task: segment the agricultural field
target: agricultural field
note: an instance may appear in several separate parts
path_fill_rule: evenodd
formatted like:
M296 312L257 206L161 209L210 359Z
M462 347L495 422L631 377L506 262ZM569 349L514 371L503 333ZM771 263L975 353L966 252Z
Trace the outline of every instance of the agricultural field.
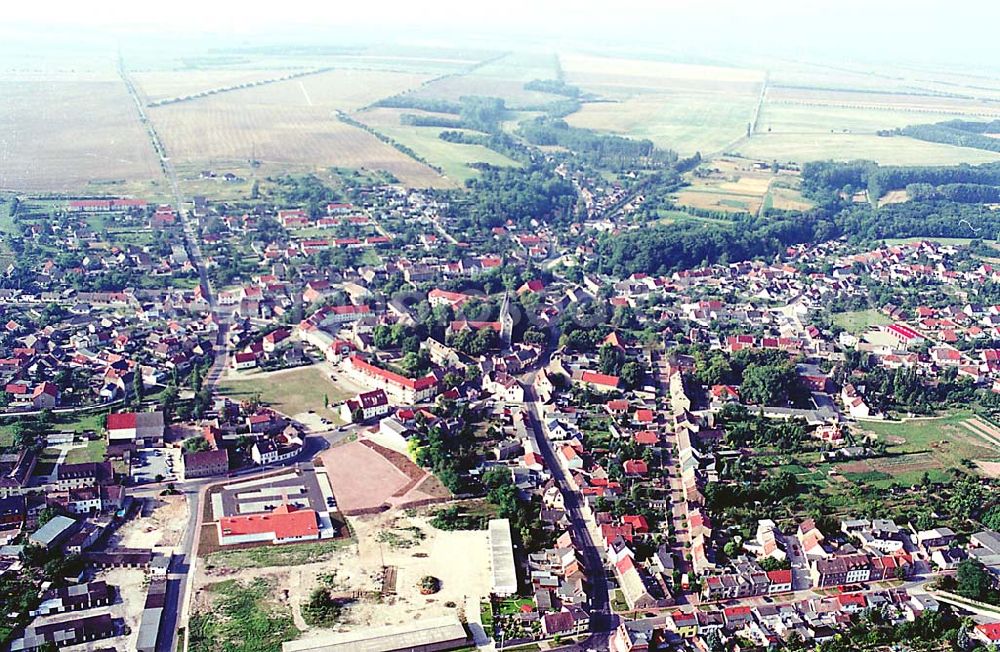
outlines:
M864 310L858 311L837 313L832 316L832 321L834 325L839 326L848 332L854 334L862 333L874 327L891 323L892 321L889 317L876 310Z
M550 80L557 77L556 56L550 53L529 53L511 52L465 73L441 77L412 92L411 97L458 101L461 97L474 95L504 98L508 107L518 109L541 106L564 98L557 95L524 89L524 84L535 79Z
M832 134L828 133L798 134L764 133L755 135L734 148L737 153L745 157L763 160L775 160L802 163L809 161L830 159L835 160L869 159L885 165L953 165L963 163L975 164L1000 160L1000 154L974 149L921 141L906 137L881 137L869 134Z
M191 95L201 92L278 77L285 73L274 70L236 69L214 69L182 68L175 70L154 70L134 72L131 76L138 88L141 96L147 103L167 99Z
M499 166L518 166L518 163L501 154L483 146L448 142L440 139L439 134L446 130L439 127L420 127L400 124L400 116L410 113L430 115L424 112L401 109L376 108L357 113L354 117L396 141L412 149L431 164L441 168L445 177L459 183L478 174L477 170L468 164L479 162Z
M381 98L421 84L429 78L425 73L359 70L337 70L152 108L149 112L169 154L182 174L185 187L210 191L221 188L225 196L245 196L252 175L313 171L321 167L338 167L387 171L408 185L420 187L452 185L433 170L381 141L373 135L337 119L335 111L353 111ZM247 181L233 184L197 178L201 169L210 169L220 176L224 172L232 172ZM252 154L260 163L260 169L250 171L248 162ZM195 72L154 73L178 78Z
M648 138L661 147L676 150L684 156L698 152L705 154L719 150L745 135L758 99L763 73L756 70L687 64L650 60L608 58L568 53L560 57L566 80L599 97L601 101L588 103L566 120L574 126L608 131L636 138Z
M864 431L875 435L889 445L889 452L900 456L875 465L876 470L896 476L906 473L919 473L933 469L942 470L963 466L970 460L1000 460L1000 439L995 443L991 443L1000 431L966 411L959 411L940 418L911 419L901 422L865 422L859 426Z
M155 179L161 175L156 156L123 84L119 81L37 80L14 81L0 77L0 184L0 189L15 189L21 191L78 191L118 193L117 186L126 181Z
M757 100L756 92L734 94L687 92L637 95L623 100L587 103L577 112L568 117L567 121L574 126L605 131L636 138L647 138L662 148L675 150L683 156L700 152L704 154L724 149L729 144L745 135Z
M675 194L674 199L679 206L730 213L744 212L756 214L764 204L783 209L791 205L806 207L810 205L795 188L798 184L798 177L788 172L775 173L769 168L759 169L749 160L727 157L715 159L700 166L698 175L688 175L689 184ZM775 206L777 196L779 205Z
M442 185L442 181L436 172L362 130L339 121L334 114L336 107L332 104L319 105L320 100L330 100L325 91L314 100L303 80L293 80L250 89L230 92L193 101L161 106L148 110L169 155L180 164L192 164L208 169L229 166L245 171L239 176L249 176L247 162L252 155L272 167L344 167L387 171L407 184L420 187ZM345 106L352 106L372 96L353 95L351 100L345 96L337 100Z

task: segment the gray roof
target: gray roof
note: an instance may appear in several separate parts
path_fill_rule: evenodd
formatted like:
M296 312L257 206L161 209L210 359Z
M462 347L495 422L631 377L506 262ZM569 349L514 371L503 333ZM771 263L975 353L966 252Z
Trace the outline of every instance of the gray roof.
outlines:
M491 591L495 593L517 593L517 581L510 526L508 519L491 519L489 523L488 531L491 556Z
M29 537L30 542L36 544L46 546L50 546L68 531L72 527L77 523L74 519L61 515L57 515L50 520Z
M380 652L428 648L448 642L466 641L467 637L466 631L460 621L454 615L437 618L416 620L397 625L360 629L352 632L315 637L282 643L282 652Z

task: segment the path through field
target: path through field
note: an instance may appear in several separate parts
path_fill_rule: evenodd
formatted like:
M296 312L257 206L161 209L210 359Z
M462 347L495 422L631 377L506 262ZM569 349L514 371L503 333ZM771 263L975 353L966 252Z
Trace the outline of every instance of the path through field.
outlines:
M313 106L313 103L307 91L303 82L300 80L298 84L301 89L306 101L308 106Z

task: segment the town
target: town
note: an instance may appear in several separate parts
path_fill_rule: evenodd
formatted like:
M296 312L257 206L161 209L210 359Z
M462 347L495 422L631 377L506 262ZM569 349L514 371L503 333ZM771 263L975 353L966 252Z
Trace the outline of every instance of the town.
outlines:
M485 230L470 227L443 195L367 179L334 191L314 176L267 180L259 201L240 204L200 197L173 206L131 198L8 198L3 243L17 257L3 272L0 348L0 579L7 620L0 630L10 650L196 648L242 627L220 615L234 608L267 621L267 640L285 650L521 649L704 650L804 649L877 629L886 641L933 641L953 628L971 645L1000 643L1000 503L1000 303L983 303L978 290L1000 283L1000 270L978 243L925 238L858 244L843 238L787 246L775 259L692 266L669 274L614 274L593 264L603 232L636 232L635 209L647 198L643 187L608 183L563 164L556 172L587 199L580 219L563 232L544 224L511 221Z

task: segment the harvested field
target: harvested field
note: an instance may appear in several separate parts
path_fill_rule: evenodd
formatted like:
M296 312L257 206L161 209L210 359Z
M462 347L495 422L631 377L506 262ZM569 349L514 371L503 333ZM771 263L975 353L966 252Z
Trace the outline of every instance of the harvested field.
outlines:
M258 160L274 165L355 168L388 171L407 184L421 187L447 184L435 171L400 152L371 134L342 122L334 115L337 109L354 107L377 98L390 89L389 85L378 85L371 91L360 88L358 82L341 86L324 78L327 74L272 84L256 88L230 92L193 101L160 106L148 110L169 154L180 163L192 163L208 168L245 162L253 153ZM393 89L405 85L401 80ZM339 71L342 76L351 71Z
M148 102L190 95L205 91L277 77L282 73L273 70L259 69L185 69L181 70L162 70L135 72L131 74L144 100Z
M768 193L768 197L772 207L778 210L786 210L803 211L813 207L813 203L803 197L799 191L794 189L773 185Z
M1000 154L974 149L921 141L901 136L881 137L871 134L862 134L817 132L809 135L786 133L760 133L734 148L742 156L764 160L790 161L800 163L815 160L831 159L836 160L870 159L885 165L952 165L962 163L980 163L1000 160Z
M156 156L123 84L119 81L0 81L0 188L28 191L80 191L117 193L116 184L126 181L158 179L161 174Z
M910 124L918 122L929 122L949 117L967 116L987 119L1000 116L1000 103L993 100L975 100L967 98L925 94L859 92L846 89L842 90L777 87L769 88L767 106L778 104L805 106L810 108L823 107L832 107L857 111L861 113L874 111L879 112L892 111L912 114Z
M604 94L630 94L641 91L675 90L710 90L722 92L735 92L756 93L763 78L763 71L753 69L676 63L649 59L632 59L594 56L576 53L560 54L560 61L567 82Z
M744 212L755 214L759 209L763 199L761 196L731 192L713 191L708 189L702 190L686 189L677 193L676 200L679 205L706 210L713 210L731 212Z

